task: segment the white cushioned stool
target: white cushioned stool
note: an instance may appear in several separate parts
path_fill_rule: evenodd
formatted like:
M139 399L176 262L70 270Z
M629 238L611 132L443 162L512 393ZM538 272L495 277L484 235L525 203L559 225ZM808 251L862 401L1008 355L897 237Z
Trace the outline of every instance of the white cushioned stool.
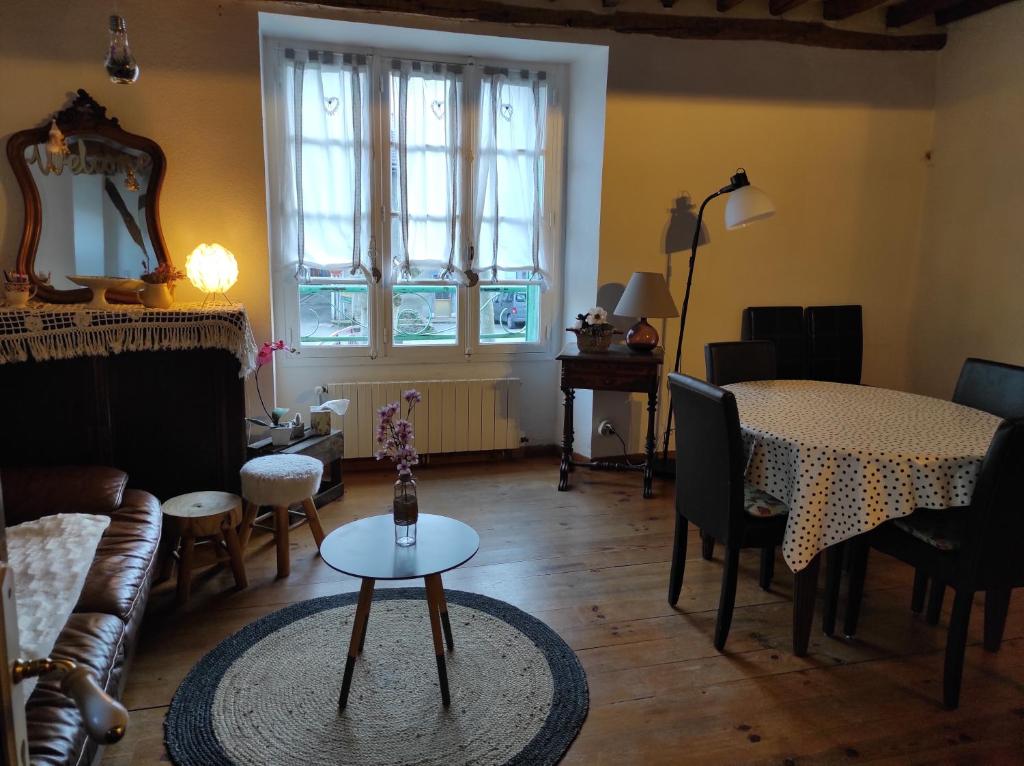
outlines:
M259 457L248 461L241 469L241 489L246 505L241 541L243 550L247 544L260 506L269 506L273 508L277 555L277 577L287 577L290 572L289 547L289 506L301 503L318 549L324 538L324 534L313 498L320 486L323 468L322 462L314 458L301 455L282 454Z

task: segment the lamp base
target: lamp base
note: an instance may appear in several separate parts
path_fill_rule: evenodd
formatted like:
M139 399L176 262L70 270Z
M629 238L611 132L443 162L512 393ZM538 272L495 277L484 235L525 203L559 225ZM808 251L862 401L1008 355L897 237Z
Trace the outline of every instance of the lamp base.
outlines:
M628 330L625 337L626 344L633 352L646 353L650 352L658 346L659 340L659 336L657 330L651 325L647 321L645 317L641 317L639 321Z

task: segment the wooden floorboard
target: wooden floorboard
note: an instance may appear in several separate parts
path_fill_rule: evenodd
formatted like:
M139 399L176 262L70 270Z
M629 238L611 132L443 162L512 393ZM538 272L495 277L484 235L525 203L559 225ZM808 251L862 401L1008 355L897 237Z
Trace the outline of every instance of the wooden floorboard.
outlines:
M691 531L684 587L678 610L665 602L673 525L672 484L656 483L657 497L643 501L635 475L576 471L571 492L557 493L557 464L549 459L529 459L505 464L445 466L423 470L418 477L422 509L461 518L481 532L481 551L471 563L444 576L446 588L477 592L508 601L544 620L575 649L587 673L591 696L590 715L564 764L1010 764L1024 763L1024 597L1012 601L1003 649L995 656L981 650L982 598L978 599L972 619L960 711L949 712L940 707L945 620L934 628L909 611L911 571L877 554L870 561L859 636L852 640L825 637L815 626L807 658L795 658L790 651L792 578L780 557L772 593L757 588L757 552L743 555L734 619L725 654L711 645L722 560L702 561L697 536ZM247 557L249 589L235 592L230 572L214 568L196 577L191 602L176 611L172 582L155 588L124 697L133 717L124 742L107 750L103 763L117 766L166 762L162 722L174 692L190 668L222 639L263 615L303 599L357 590L358 581L333 571L318 559L309 529L300 527L291 536L292 576L275 580L275 552L267 533L254 534ZM360 473L346 478L346 496L319 512L326 531L386 509L392 490L388 474Z

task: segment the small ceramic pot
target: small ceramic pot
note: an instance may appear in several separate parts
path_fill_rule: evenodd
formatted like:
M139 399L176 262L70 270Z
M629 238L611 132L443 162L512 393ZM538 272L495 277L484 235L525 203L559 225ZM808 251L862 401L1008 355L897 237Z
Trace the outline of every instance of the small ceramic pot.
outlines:
M287 425L275 426L270 431L273 445L278 446L288 445L292 438L292 428L291 423Z
M165 283L145 283L143 287L139 290L140 301L146 308L165 309L171 307L174 301L173 294L173 284Z
M13 289L7 285L4 296L6 306L14 308L25 308L36 289L29 290Z

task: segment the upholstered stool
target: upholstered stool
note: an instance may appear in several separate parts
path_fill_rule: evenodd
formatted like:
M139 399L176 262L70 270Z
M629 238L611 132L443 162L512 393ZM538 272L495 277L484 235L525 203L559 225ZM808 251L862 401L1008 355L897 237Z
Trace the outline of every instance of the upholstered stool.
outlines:
M218 559L223 556L222 545L226 550L237 586L241 589L248 586L242 555L242 547L236 531L242 516L242 501L237 495L224 492L209 491L189 493L169 499L162 505L162 513L175 519L180 540L180 548L177 553L179 562L177 585L177 601L180 606L189 600L194 558L194 548L197 541L210 540L217 546Z
M251 459L241 469L242 495L246 502L241 541L243 550L247 544L260 506L273 507L274 523L277 551L277 567L278 577L287 577L290 572L289 547L289 532L290 526L289 507L295 504L301 504L318 548L323 541L324 535L313 498L320 485L323 467L319 460L307 456L287 454L276 454Z

